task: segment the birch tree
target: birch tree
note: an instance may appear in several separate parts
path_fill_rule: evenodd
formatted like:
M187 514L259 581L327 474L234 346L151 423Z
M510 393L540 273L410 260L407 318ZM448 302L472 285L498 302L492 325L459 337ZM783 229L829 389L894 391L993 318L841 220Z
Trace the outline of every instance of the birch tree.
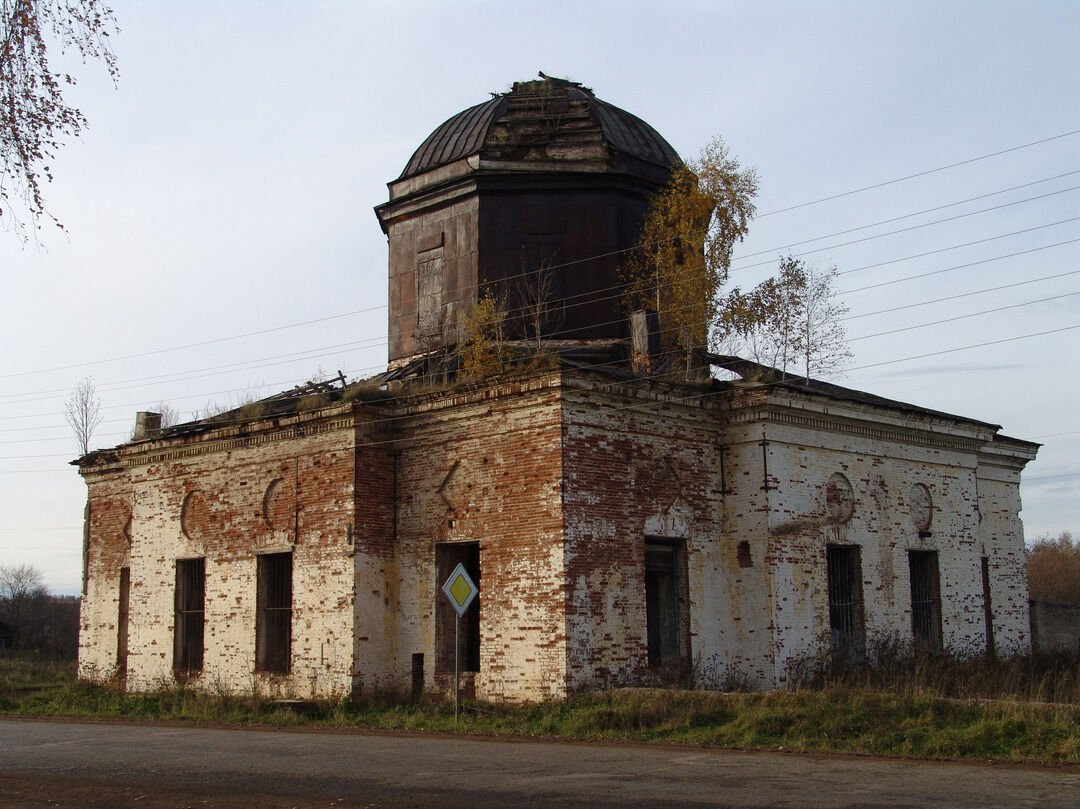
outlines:
M687 375L691 375L694 351L706 345L709 326L716 317L718 292L727 279L733 246L744 237L755 210L753 201L759 185L755 169L743 167L718 137L705 146L697 160L673 166L671 179L654 200L642 227L638 247L628 255L620 271L626 285L625 298L629 308L654 308L659 314L662 345L669 350L679 350L685 354Z
M86 455L90 450L90 442L93 434L101 422L101 404L96 392L92 377L88 376L80 382L65 403L65 418L75 434L81 456Z
M843 318L849 310L839 297L834 284L838 273L835 265L823 270L802 265L805 284L802 294L794 346L803 369L804 378L808 381L812 376L821 378L840 375L853 356L847 341Z
M849 309L839 297L834 287L837 268L819 269L792 255L781 258L777 274L745 293L736 287L724 297L715 321L714 344L718 351L745 357L783 372L801 373L804 378L837 376L852 357L842 319Z
M100 60L114 83L118 77L117 63L108 36L117 30L113 10L98 0L0 0L0 221L26 239L27 222L38 231L42 217L49 217L59 228L64 226L47 211L43 186L53 180L52 163L60 146L68 137L78 137L88 122L82 111L66 102L63 90L76 84L76 79L68 73L54 71L50 63L49 47L76 51L83 61ZM25 211L21 216L15 212L16 207Z

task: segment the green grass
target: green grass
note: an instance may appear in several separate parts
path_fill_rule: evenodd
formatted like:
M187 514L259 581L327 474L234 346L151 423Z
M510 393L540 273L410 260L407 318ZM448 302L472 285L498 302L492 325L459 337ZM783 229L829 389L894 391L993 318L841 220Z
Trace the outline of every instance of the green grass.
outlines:
M1060 660L1054 685L1043 663L1020 660L1006 663L1029 679L1025 686L1018 674L989 698L985 693L993 680L981 668L939 661L933 686L922 680L930 670L913 662L905 676L895 664L886 672L819 672L817 681L785 691L747 693L698 690L622 689L573 695L565 700L526 705L465 702L461 723L455 726L453 701L429 695L413 704L380 697L323 701L300 712L264 699L201 692L177 685L149 693L127 694L110 687L74 680L70 666L52 669L38 661L0 658L0 711L20 716L101 717L135 720L181 720L252 725L387 729L598 740L622 740L759 749L860 753L875 755L987 759L1080 765L1080 700L1053 702L1014 699L1017 689L1037 694L1076 695L1059 684L1077 675L1076 660ZM961 697L954 693L965 688L973 693Z

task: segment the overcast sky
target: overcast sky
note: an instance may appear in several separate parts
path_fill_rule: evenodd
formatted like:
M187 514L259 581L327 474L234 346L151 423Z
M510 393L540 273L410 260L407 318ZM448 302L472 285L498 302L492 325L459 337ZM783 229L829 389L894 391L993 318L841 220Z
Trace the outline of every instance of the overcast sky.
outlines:
M63 416L63 401L82 377L93 376L105 417L92 445L105 448L127 440L137 411L166 401L186 419L209 403L275 393L323 371L361 378L385 367L387 244L372 211L423 139L445 119L538 72L583 82L600 97L649 121L685 157L716 135L760 174L759 216L734 259L730 283L749 287L774 271L781 251L802 254L817 266L837 266L855 358L842 385L1000 425L1005 433L1046 444L1024 474L1022 514L1028 539L1080 528L1075 505L1080 494L1080 219L1080 2L733 3L546 3L142 2L113 3L122 31L114 40L122 76L115 90L98 64L85 65L72 98L90 119L90 129L57 158L47 201L68 235L45 229L41 249L0 231L0 564L34 564L54 593L78 593L84 484L71 465L77 447Z

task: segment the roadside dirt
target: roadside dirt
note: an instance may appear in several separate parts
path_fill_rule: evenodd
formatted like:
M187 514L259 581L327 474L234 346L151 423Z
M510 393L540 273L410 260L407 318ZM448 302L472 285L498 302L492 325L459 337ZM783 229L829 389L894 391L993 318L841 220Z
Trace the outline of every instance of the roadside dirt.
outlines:
M3 774L0 778L0 805L6 809L55 809L60 806L81 809L97 807L104 809L400 809L435 809L435 804L419 800L388 802L375 796L360 800L335 796L237 790L178 785L166 787L135 782L117 782L111 779L83 778L70 776Z

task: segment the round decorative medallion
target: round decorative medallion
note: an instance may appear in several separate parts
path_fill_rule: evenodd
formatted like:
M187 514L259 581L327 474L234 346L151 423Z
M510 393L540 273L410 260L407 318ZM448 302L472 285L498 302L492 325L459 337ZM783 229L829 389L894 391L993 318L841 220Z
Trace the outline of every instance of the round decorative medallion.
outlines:
M916 484L912 486L909 500L910 514L915 527L919 531L928 531L932 521L933 504L929 491L924 484Z
M274 478L268 485L263 500L263 516L268 526L275 530L283 530L289 527L293 514L293 499L292 494L282 478Z
M842 524L850 520L854 512L854 496L852 486L846 477L840 473L834 473L830 478L826 486L826 504L830 522Z
M190 540L195 541L200 538L202 526L207 518L208 512L206 501L203 495L195 490L187 494L182 505L180 519L182 532Z

